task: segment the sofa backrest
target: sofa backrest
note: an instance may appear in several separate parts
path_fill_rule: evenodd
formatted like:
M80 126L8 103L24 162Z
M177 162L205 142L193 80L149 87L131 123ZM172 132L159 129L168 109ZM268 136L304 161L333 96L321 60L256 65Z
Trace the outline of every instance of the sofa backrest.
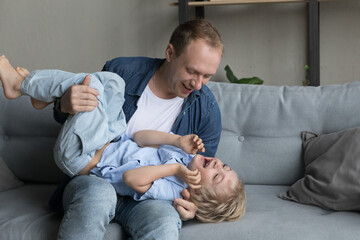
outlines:
M217 155L232 167L246 184L264 184L287 185L292 184L302 176L304 168L302 161L302 144L300 136L301 131L309 131L317 133L330 133L354 127L360 127L360 81L341 85L333 85L317 87L287 86L261 86L208 82L208 86L216 97L221 110L223 129Z
M0 154L14 174L22 180L25 181L54 183L59 181L63 175L57 167L53 159L53 148L57 134L61 126L53 119L52 104L43 110L34 110L31 105L29 97L21 97L15 100L9 100L4 97L2 88L0 86Z
M301 142L300 135L301 131L312 131L318 133L328 133L354 127L360 127L360 82L318 87L258 86L213 82L209 82L208 85L217 99L221 110L223 129L217 155L234 169L246 184L269 184L290 185L303 175L303 164L301 158ZM5 98L0 87L0 154L13 172L23 181L48 182L58 182L62 175L53 161L53 146L61 125L55 122L52 115L52 104L42 111L32 109L28 96L9 101Z

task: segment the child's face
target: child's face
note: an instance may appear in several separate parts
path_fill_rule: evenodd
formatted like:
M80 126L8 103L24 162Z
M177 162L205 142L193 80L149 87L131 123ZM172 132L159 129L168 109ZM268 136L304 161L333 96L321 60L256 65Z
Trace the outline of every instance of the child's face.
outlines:
M198 154L192 160L188 166L190 170L198 170L201 175L201 179L200 184L203 186L207 186L224 190L230 192L234 183L238 180L237 174L228 166L222 163L220 159L214 158L205 157Z

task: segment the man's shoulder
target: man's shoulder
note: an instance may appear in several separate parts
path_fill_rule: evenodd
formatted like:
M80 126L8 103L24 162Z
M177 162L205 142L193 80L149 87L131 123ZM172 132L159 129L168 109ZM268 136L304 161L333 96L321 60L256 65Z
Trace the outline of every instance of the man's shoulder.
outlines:
M216 102L216 99L212 92L209 88L209 87L205 85L199 90L194 92L197 97L198 95L198 99L201 101L206 101L210 103Z

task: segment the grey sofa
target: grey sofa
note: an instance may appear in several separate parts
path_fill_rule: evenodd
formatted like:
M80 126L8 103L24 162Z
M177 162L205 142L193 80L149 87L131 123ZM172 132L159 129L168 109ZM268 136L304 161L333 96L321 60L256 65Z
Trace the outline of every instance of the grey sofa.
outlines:
M181 239L265 239L269 240L296 239L312 239L316 240L327 239L360 239L360 214L356 212L340 212L328 211L315 206L300 204L280 199L278 195L288 189L290 185L302 177L304 172L300 132L305 130L320 133L327 133L360 126L360 82L319 87L252 86L210 82L208 85L217 99L222 113L223 130L217 156L230 165L239 175L246 185L247 199L247 212L241 220L232 223L206 224L194 220L183 223ZM47 211L47 203L62 175L54 164L52 157L52 148L60 125L53 120L51 107L41 111L33 110L28 99L24 97L14 101L5 100L1 92L0 97L0 154L14 174L25 183L23 186L0 192L0 239L55 239L62 215ZM119 225L112 223L107 228L105 239L127 239Z

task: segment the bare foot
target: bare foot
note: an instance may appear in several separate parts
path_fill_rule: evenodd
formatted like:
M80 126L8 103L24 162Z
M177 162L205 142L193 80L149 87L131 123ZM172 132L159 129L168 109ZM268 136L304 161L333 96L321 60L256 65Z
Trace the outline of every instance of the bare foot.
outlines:
M3 55L1 56L0 57L0 79L2 83L4 90L4 92L5 96L9 99L14 99L20 97L22 94L20 90L21 85L25 78L24 78L13 68L9 62L9 60Z
M31 101L33 108L37 109L38 110L42 109L49 105L51 103L47 103L36 99L31 97ZM27 69L21 67L17 67L16 70L20 75L22 77L25 79L30 73Z
M17 67L16 70L24 79L31 73L26 69L21 67Z

